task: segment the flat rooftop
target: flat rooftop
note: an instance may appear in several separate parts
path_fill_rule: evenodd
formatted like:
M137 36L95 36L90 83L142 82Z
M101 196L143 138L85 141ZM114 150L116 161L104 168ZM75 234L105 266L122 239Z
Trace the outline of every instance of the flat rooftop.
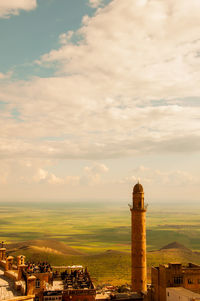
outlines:
M174 293L178 295L182 295L190 298L199 299L200 301L200 294L196 293L193 292L182 287L169 287L168 289L167 287L167 292L172 293Z

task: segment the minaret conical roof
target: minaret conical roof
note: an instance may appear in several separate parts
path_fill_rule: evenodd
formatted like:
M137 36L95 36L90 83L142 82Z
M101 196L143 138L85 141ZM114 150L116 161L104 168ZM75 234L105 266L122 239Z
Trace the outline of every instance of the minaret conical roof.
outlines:
M134 186L133 191L133 193L143 193L144 192L143 187L139 182Z

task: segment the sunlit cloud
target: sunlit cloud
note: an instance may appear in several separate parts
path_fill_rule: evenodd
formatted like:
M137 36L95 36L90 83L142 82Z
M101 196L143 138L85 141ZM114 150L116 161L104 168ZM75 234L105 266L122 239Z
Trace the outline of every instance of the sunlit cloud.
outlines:
M103 2L103 0L89 0L89 5L94 8L96 8L102 4Z
M0 0L0 17L3 18L8 18L12 15L18 15L21 10L23 10L27 11L35 9L37 6L37 0L5 0Z
M12 80L11 73L0 72L0 125L1 129L0 156L1 160L37 158L29 178L36 183L61 186L68 185L100 185L110 169L103 163L88 164L79 174L61 175L42 164L42 160L65 160L69 159L98 161L99 160L120 159L145 155L161 155L198 153L200 148L200 87L199 83L200 73L200 45L199 32L200 20L199 16L200 2L196 0L151 1L137 0L114 0L103 7L102 1L90 0L90 6L98 8L92 17L84 15L81 27L76 31L69 30L58 35L58 46L41 56L34 63L37 68L52 68L57 71L47 78L33 77L28 80ZM130 175L130 181L137 181L138 177L149 183L154 179L162 178L162 185L168 185L172 179L178 185L189 179L195 183L193 176L176 168L172 171L163 171L156 167L149 173L153 174L153 179L147 171ZM19 1L10 9L8 0L4 6L0 6L0 14L4 17L19 13L20 9L29 10L36 8L36 1ZM9 182L9 174L1 172L0 183ZM23 174L31 169L21 169L21 178L23 182ZM129 175L125 175L118 181L128 181Z

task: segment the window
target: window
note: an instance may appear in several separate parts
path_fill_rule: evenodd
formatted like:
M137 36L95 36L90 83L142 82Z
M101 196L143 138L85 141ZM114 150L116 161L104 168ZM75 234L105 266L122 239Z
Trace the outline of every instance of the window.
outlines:
M40 279L36 279L36 288L40 288Z
M193 284L193 280L192 279L188 279L188 284Z
M183 283L183 277L181 276L176 276L176 278L175 276L173 280L175 285L176 283L178 285Z

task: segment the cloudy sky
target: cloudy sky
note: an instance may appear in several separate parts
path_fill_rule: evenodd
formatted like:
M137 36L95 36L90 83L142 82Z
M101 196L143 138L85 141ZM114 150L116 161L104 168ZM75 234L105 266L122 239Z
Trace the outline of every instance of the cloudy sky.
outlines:
M149 202L200 201L200 195L200 12L200 0L194 0L20 0L0 0L0 144L0 200L21 200L61 199L68 200L119 200L130 201L132 187L139 179L143 185Z

